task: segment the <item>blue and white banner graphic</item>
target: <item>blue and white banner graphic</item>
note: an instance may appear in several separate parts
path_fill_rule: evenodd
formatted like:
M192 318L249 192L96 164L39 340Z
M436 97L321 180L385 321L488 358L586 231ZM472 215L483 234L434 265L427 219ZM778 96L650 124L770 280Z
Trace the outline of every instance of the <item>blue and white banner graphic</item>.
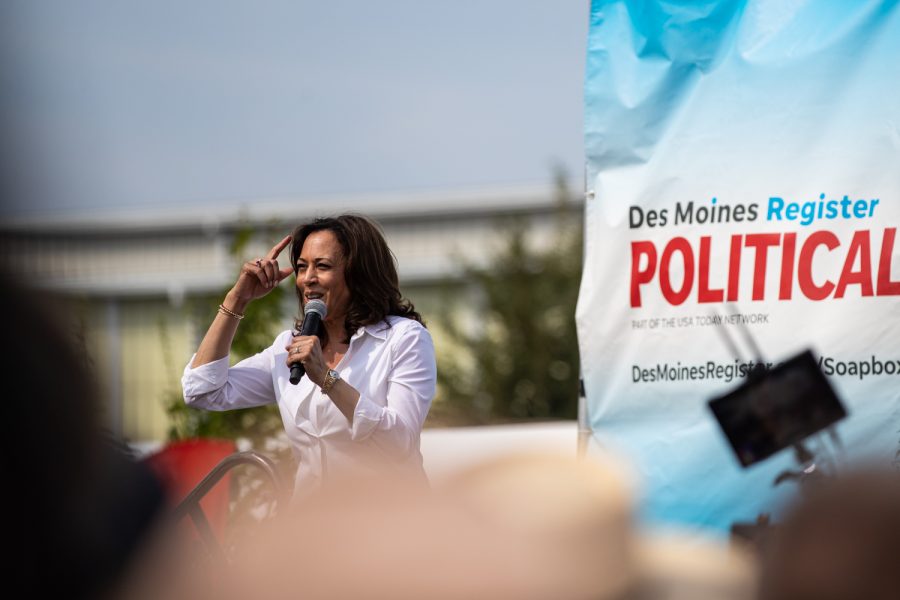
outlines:
M744 326L770 365L810 348L850 414L837 427L844 450L836 456L850 463L863 460L900 470L900 26L897 1L770 0L661 2L596 0L592 3L585 90L585 133L587 164L586 258L577 317L589 423L597 441L633 457L643 477L643 517L649 520L699 524L721 529L778 509L798 491L791 483L772 487L777 473L796 465L787 451L742 470L706 405L708 400L738 386L757 357L743 342ZM725 342L726 337L738 341L738 355ZM820 451L834 449L822 439Z

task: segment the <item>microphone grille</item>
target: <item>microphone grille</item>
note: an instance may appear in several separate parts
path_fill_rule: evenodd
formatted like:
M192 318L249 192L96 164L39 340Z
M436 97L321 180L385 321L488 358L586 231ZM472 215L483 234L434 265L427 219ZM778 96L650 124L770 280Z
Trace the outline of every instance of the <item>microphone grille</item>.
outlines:
M317 299L314 299L307 301L304 307L304 314L311 312L319 314L322 319L326 319L325 318L327 314L327 309L326 305L323 300Z

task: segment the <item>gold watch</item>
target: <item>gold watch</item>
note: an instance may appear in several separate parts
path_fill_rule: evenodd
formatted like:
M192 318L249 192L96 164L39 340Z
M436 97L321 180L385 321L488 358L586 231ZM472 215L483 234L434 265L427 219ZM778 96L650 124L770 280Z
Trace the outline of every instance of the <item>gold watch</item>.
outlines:
M335 384L335 383L341 379L339 373L333 369L328 369L326 376L322 385L320 389L323 394L328 394Z

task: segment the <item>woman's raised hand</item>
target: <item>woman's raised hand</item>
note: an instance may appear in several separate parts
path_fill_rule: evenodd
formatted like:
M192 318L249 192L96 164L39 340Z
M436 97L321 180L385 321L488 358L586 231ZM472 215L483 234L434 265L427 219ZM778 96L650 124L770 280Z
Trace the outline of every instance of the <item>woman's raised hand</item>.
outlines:
M293 267L279 269L277 258L282 251L290 244L292 238L289 234L277 244L272 247L265 257L249 261L243 264L237 281L229 294L234 294L236 300L246 303L264 296L274 289L284 279L293 273Z

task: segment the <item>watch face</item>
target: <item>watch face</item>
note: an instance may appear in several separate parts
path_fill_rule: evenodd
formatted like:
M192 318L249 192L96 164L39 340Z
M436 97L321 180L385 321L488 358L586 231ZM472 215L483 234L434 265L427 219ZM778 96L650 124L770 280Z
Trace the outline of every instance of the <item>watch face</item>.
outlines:
M326 374L326 377L321 389L324 393L328 393L337 381L340 380L340 376L338 372L332 369L329 369Z

